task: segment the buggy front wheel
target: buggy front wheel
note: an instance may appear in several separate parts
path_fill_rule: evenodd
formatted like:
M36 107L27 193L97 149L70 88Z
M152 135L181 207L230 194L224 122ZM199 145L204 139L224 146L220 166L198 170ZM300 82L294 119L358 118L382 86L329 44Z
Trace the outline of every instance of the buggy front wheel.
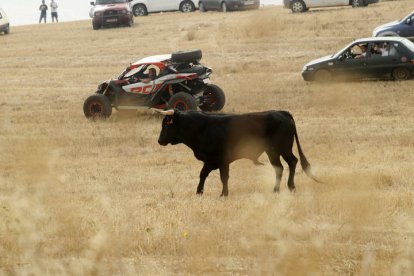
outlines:
M86 99L84 103L83 108L84 113L87 118L107 118L111 116L112 112L112 108L111 103L107 97L101 94L95 94L90 96Z

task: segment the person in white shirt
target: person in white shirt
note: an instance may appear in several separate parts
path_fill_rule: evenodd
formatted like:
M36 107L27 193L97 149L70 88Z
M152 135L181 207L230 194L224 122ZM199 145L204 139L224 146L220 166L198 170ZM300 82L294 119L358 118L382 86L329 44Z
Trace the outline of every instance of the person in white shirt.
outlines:
M58 15L57 11L58 5L54 0L51 0L50 6L51 10L52 23L53 23L55 18L57 23L58 21Z

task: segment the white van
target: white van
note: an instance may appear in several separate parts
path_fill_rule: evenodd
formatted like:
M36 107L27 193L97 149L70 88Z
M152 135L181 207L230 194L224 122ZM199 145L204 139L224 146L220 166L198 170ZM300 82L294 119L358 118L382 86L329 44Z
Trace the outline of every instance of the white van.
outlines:
M144 16L149 14L147 13L159 12L172 11L191 12L195 11L198 6L198 0L129 0L134 14L136 16Z
M7 16L4 11L0 8L0 33L4 32L4 34L8 34L9 32L10 27L9 24L9 20Z
M331 7L340 6L345 6L350 5L353 7L364 7L370 4L377 3L379 0L283 0L283 6L292 10L292 12L297 13L305 12L309 10L309 8Z

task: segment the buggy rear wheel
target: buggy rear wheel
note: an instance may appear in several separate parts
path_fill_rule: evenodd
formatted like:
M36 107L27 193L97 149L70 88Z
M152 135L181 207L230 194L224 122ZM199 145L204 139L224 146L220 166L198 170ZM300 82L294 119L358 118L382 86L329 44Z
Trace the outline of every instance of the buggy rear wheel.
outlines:
M86 99L84 103L83 108L84 113L87 118L107 118L111 116L112 112L112 108L111 103L107 97L101 94L95 94L90 96Z
M222 109L224 107L225 103L225 95L223 91L219 86L212 84L208 84L206 90L203 94L203 101L200 107L201 110L206 111L218 111Z
M172 96L168 102L167 107L167 109L177 109L181 111L196 110L197 110L197 104L195 98L191 95L187 93L183 92L178 92Z

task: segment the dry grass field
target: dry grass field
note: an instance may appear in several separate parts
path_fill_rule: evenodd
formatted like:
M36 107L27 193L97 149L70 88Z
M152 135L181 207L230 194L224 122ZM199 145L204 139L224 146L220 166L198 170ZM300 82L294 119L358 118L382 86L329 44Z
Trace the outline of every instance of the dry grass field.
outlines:
M414 153L413 82L371 81L322 84L304 82L300 75L303 65L312 59L335 52L356 38L370 36L375 26L401 17L414 8L412 0L379 3L359 10L348 7L315 10L297 15L280 7L268 7L255 11L226 13L213 12L185 14L177 13L153 14L136 20L133 28L113 28L93 31L90 21L14 27L9 35L0 36L0 275L397 275L414 275ZM218 171L214 171L207 180L204 196L195 195L201 163L195 159L190 149L183 145L162 147L157 143L162 118L149 110L121 113L115 111L109 120L101 122L87 121L82 112L83 102L101 81L117 75L131 62L146 56L193 48L203 49L203 63L213 68L212 82L222 87L228 99L223 112L237 113L277 109L289 110L294 116L302 146L314 172L324 183L317 183L306 177L299 165L296 175L297 193L290 193L286 185L288 169L286 163L280 194L273 194L274 172L265 154L259 158L266 166L255 167L250 161L242 160L230 164L229 198L219 198L221 184Z

